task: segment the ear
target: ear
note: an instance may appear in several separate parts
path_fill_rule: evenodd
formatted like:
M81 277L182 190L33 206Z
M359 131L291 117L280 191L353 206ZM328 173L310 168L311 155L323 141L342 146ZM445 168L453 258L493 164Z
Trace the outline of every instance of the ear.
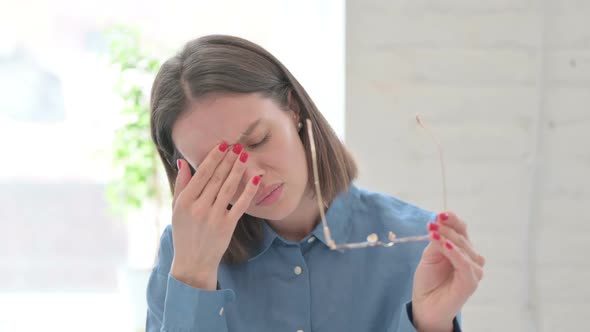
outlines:
M300 108L299 104L296 99L293 95L291 90L289 90L288 95L288 104L289 110L293 112L294 113L295 123L299 123L300 113Z

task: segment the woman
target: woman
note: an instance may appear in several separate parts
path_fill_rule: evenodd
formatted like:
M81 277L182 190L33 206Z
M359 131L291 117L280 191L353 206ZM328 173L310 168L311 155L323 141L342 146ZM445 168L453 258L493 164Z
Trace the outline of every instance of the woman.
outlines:
M147 331L459 331L459 310L474 291L483 274L484 259L470 244L464 223L451 212L433 214L389 196L364 190L352 184L358 172L354 161L300 84L280 62L260 46L236 37L213 35L189 42L180 53L162 65L153 85L151 104L151 133L165 168L174 197L172 223L162 235L158 259L151 275L147 291L148 306ZM332 250L320 223L320 206L315 195L306 119L310 119L317 153L321 194L332 239L338 243L363 241L369 233L385 234L393 230L397 236L410 236L430 232L430 241L399 245L393 248L371 248L359 250Z

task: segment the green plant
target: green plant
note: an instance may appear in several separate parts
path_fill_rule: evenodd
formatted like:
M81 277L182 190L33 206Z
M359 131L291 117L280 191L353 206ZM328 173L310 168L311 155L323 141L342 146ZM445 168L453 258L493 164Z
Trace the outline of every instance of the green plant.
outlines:
M109 60L116 69L118 74L118 81L115 87L115 91L121 99L120 123L114 134L112 155L113 177L107 187L106 195L110 204L111 212L120 215L126 215L132 211L141 209L149 201L155 201L156 205L161 203L160 167L159 160L154 145L150 139L149 120L149 85L153 80L160 64L157 58L146 52L140 34L136 29L116 25L105 33L109 44Z

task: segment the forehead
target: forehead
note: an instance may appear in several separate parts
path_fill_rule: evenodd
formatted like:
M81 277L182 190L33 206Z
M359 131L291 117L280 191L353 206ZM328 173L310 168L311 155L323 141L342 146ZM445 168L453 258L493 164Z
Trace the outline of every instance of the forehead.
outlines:
M190 161L197 163L216 145L223 141L234 144L251 123L260 119L260 128L273 117L279 115L279 108L271 99L263 97L257 94L224 94L222 95L214 95L191 102L188 110L177 119L172 129L172 138L179 151Z

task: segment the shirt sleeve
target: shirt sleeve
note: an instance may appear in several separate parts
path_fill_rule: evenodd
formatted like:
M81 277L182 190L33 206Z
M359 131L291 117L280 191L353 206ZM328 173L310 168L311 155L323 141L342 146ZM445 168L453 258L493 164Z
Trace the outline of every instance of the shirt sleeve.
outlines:
M408 302L405 306L405 310L402 311L397 329L395 332L415 332L417 331L413 324L412 303ZM453 320L453 332L462 332L461 328L460 323L461 316L460 313Z
M147 307L146 332L227 331L227 324L224 312L224 307L235 299L235 293L229 289L210 291L194 288L174 278L169 272L173 256L173 252L171 236L171 226L168 226L162 236L157 260L154 268L151 273L147 289Z

